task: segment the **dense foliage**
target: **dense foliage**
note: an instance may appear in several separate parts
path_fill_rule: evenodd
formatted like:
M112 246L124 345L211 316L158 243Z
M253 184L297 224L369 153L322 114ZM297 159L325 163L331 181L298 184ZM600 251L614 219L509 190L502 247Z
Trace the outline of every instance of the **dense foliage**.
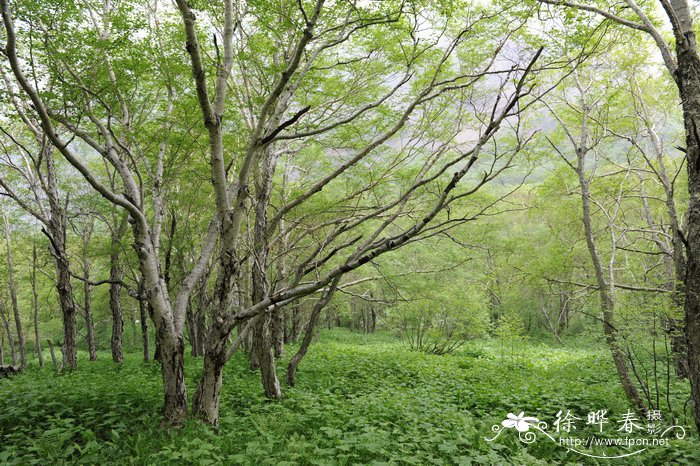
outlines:
M102 360L78 372L57 376L48 369L31 368L29 372L0 384L0 432L3 442L2 462L12 464L44 464L48 463L107 464L458 464L603 464L581 458L548 441L525 447L513 437L491 444L483 440L491 435L491 425L499 423L507 412L523 409L551 421L560 407L584 412L604 406L616 415L628 409L625 399L614 378L614 368L596 338L579 338L564 346L534 341L511 349L507 338L470 343L451 356L433 356L407 351L401 341L383 333L368 335L337 329L324 332L307 359L297 386L286 390L283 401L270 403L260 393L257 378L241 357L227 367L227 383L224 388L220 428L213 430L193 421L177 431L164 431L151 421L158 415L158 373L156 365L143 365L133 353L121 367ZM625 464L696 464L699 459L695 439L686 439L661 449L653 449ZM688 391L681 383L674 387L674 397L681 401ZM196 377L197 361L192 361L188 379Z
M542 428L526 412L551 423L557 409L651 418L661 411L687 436L670 446L631 452L631 464L696 462L700 411L700 79L692 2L685 0L638 1L498 0L337 0L188 0L0 0L0 408L0 462L327 464L410 463L498 464L595 463L610 451L590 449L591 456L532 438ZM503 434L499 427L516 428L517 438Z

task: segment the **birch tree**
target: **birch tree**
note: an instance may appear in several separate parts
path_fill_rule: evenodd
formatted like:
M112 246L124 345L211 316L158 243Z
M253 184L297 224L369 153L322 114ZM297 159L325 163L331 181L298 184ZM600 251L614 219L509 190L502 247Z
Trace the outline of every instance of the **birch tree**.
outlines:
M542 3L587 12L630 29L643 32L651 38L658 49L666 69L677 87L683 110L683 119L685 130L685 151L687 159L687 166L689 201L687 212L687 232L681 236L686 252L686 268L684 280L685 302L685 330L688 346L689 379L691 387L691 399L696 427L700 430L700 169L700 135L697 130L700 113L700 77L697 72L700 62L691 7L687 0L660 0L658 4L640 5L633 0L627 0L614 6L553 0L537 0ZM658 5L664 12L674 39L670 44L655 21L653 7Z

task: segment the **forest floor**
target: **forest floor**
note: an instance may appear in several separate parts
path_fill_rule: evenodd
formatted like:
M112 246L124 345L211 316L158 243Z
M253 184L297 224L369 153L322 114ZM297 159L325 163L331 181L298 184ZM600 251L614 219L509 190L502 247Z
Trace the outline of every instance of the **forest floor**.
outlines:
M497 340L470 342L453 355L438 356L409 351L400 340L386 334L361 334L337 329L323 332L301 364L296 388L284 387L284 399L275 403L263 399L257 373L249 371L243 355L237 355L226 368L222 398L220 427L213 429L191 420L179 430L159 428L160 380L158 365L141 363L139 354L130 354L122 366L113 365L107 352L99 354L98 362L89 363L83 354L78 372L57 375L49 368L32 367L22 375L0 381L0 464L329 464L700 464L697 437L672 441L670 446L656 446L624 460L596 460L580 455L538 433L536 442L528 445L518 440L517 429L504 429L496 440L488 443L484 437L493 437L492 425L500 425L508 413L539 417L549 424L547 432L554 433L552 422L559 410L570 411L581 418L575 435L584 438L591 427L585 426L587 412L608 409L609 430L617 431L614 418L622 416L628 408L603 343L593 342L559 345L536 342L501 343ZM187 360L188 390L193 391L201 365L201 359ZM632 451L622 446L581 451L612 455ZM678 401L688 398L684 383L672 387ZM295 348L291 346L279 368L282 381L286 361Z

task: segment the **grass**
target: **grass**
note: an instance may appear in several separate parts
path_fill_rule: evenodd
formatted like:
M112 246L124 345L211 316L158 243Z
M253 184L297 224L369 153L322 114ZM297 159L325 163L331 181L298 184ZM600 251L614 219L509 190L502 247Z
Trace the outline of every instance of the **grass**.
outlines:
M533 342L519 343L516 351L495 341L471 342L454 355L434 356L408 351L400 342L386 334L363 335L340 329L324 332L301 365L296 388L285 387L285 399L272 403L262 397L257 373L250 371L242 354L237 355L226 368L222 398L220 427L213 429L191 420L179 430L160 429L160 379L158 365L141 363L138 353L130 354L122 366L114 366L105 352L97 363L89 363L83 355L78 372L61 374L35 368L11 379L0 380L0 464L321 464L609 464L700 464L697 438L674 441L671 447L654 447L623 462L587 459L543 438L530 445L518 441L515 429L504 432L495 443L483 440L508 412L536 415L550 423L559 409L569 409L585 419L587 412L607 408L611 419L627 411L627 405L604 346L594 343L557 346ZM202 360L187 360L188 390L193 391ZM687 398L685 383L673 387L679 400ZM286 364L280 363L281 379Z

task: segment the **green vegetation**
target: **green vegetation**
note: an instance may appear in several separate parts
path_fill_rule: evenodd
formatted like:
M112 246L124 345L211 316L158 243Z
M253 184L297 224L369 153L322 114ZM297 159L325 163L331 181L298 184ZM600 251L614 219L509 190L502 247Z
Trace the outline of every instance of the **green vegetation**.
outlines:
M469 343L452 355L438 356L408 351L402 342L385 333L361 334L337 328L323 333L304 362L297 387L286 389L283 400L271 403L260 393L258 376L248 369L247 360L241 354L227 365L222 397L220 425L216 430L192 420L179 430L158 428L160 371L157 365L140 363L138 354L128 354L124 365L114 365L106 356L76 372L56 375L51 370L34 368L12 380L0 380L0 464L176 464L534 464L597 464L543 439L527 447L511 432L490 444L483 439L508 413L523 410L530 415L539 415L550 424L559 408L582 413L606 407L613 416L627 411L626 399L615 378L609 354L600 343L579 339L564 346L530 341L513 351L496 340ZM686 438L668 447L659 447L629 460L628 464L698 464L697 439ZM202 360L188 360L187 380L192 388ZM673 389L679 400L687 397L687 386L680 384Z
M697 437L700 427L700 55L694 30L699 11L690 0L214 0L0 0L0 463L22 464L452 464L595 464L622 457L625 464L700 464Z

